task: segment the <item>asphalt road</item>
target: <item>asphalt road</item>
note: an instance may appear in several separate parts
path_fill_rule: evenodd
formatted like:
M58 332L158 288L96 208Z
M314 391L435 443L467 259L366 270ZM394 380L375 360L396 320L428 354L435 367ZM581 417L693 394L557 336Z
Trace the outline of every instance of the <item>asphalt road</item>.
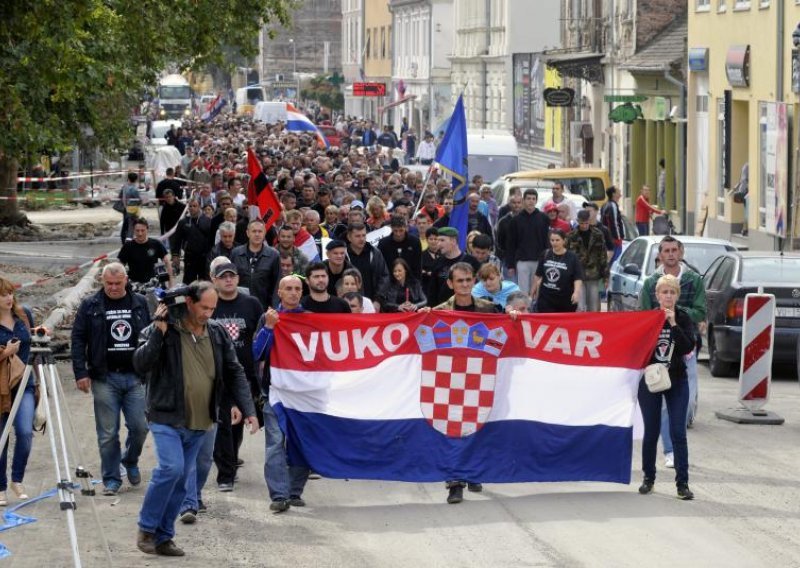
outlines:
M700 412L690 435L690 484L697 498L692 503L675 499L671 470L661 471L653 496L639 496L639 443L634 446L632 485L588 483L486 485L483 494L467 494L464 504L446 505L444 484L395 483L322 479L309 481L305 496L309 507L271 515L262 474L263 433L246 437L242 452L245 463L234 493L219 493L212 475L204 496L210 510L194 526L179 525L176 542L187 550L186 558L168 561L143 555L135 548L136 519L144 487L125 487L118 497L77 497L77 532L84 566L109 566L103 543L108 541L113 566L228 566L435 567L724 566L729 567L800 566L800 496L798 478L800 467L800 389L795 379L775 380L768 408L787 418L784 426L743 426L715 419L714 411L736 405L736 381L710 378L705 364L700 364ZM65 515L52 497L20 510L38 521L0 534L0 540L13 554L3 563L12 567L71 566ZM60 365L68 409L83 452L79 461L97 474L99 468L90 396L74 391L69 365ZM33 496L53 487L55 481L48 439L37 434L25 484ZM146 483L153 463L152 438L148 438L142 463Z

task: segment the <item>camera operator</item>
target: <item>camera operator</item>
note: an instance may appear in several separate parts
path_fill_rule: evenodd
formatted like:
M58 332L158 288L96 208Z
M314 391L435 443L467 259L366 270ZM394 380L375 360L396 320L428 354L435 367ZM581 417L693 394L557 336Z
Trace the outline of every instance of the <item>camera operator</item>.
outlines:
M183 557L184 553L173 541L175 523L186 492L185 480L193 468L206 433L219 419L220 402L230 396L238 408L232 411L231 421L234 425L241 420L243 411L252 433L258 432L259 427L250 390L242 365L238 362L232 340L222 325L210 319L217 306L218 294L210 282L196 282L168 293L155 311L154 323L141 332L133 360L136 370L147 378L147 411L150 428L154 439L157 462L140 511L137 545L144 553Z
M71 335L71 353L77 388L85 393L92 392L104 490L103 495L115 496L121 487L120 464L125 467L130 484L136 486L141 482L138 462L148 430L145 418L145 389L134 370L132 358L139 332L151 322L145 297L130 291L125 267L116 261L105 266L102 272L102 290L83 300L77 312ZM120 410L124 415L128 434L125 444L125 453L121 457L119 440Z
M163 261L169 278L169 287L173 286L172 264L170 260L170 256L165 247L159 240L148 236L149 224L145 218L138 218L133 221L133 239L126 241L118 255L119 262L127 267L129 280L138 283L147 283L156 276L155 267L159 261Z
M259 392L252 352L252 339L263 308L257 299L240 292L238 287L239 279L236 267L226 257L218 257L211 262L212 282L219 298L212 319L225 329L233 342L238 360L242 365L254 399ZM238 460L238 453L243 437L243 424L233 424L230 419L233 400L228 395L220 401L219 420L216 430L212 428L207 433L197 457L194 475L190 474L187 481L186 496L180 510L180 521L186 524L194 523L198 512L203 509L201 494L213 462L217 465L217 481L220 492L233 492Z

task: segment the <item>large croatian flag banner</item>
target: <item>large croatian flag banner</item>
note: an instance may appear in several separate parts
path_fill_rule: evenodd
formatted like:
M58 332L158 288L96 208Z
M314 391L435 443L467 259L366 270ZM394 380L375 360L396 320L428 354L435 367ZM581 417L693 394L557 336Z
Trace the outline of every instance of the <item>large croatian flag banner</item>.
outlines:
M508 316L436 311L425 314L383 315L281 314L272 351L270 400L286 435L290 463L307 465L325 477L427 482L446 480L485 482L580 481L630 482L633 423L641 371L651 357L664 317L662 312L524 315L515 322Z

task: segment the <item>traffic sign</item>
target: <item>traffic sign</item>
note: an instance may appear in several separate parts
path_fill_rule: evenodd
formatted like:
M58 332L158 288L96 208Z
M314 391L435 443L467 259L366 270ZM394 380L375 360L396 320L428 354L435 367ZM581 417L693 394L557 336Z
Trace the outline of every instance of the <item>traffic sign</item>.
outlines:
M386 96L386 87L385 83L369 82L358 82L353 84L353 96L362 96L367 97Z

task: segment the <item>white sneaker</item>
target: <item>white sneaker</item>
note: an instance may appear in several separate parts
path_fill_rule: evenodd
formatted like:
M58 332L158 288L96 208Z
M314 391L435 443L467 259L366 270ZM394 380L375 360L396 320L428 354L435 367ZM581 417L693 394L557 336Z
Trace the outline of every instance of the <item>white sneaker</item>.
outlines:
M665 454L665 460L664 460L666 469L667 468L674 468L674 455L672 452Z

